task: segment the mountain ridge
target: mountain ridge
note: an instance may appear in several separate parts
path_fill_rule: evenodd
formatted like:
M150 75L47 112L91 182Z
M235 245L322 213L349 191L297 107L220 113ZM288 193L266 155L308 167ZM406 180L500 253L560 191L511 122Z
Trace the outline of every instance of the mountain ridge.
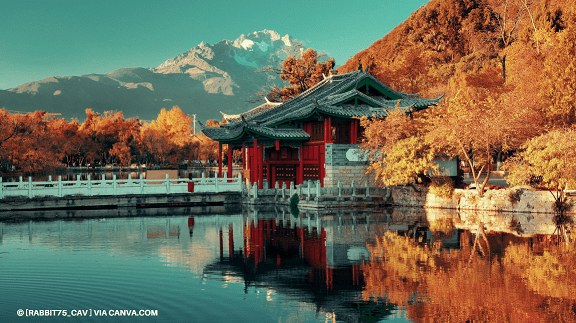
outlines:
M28 83L6 90L0 90L0 107L10 110L25 111L41 110L50 113L62 113L62 117L84 119L84 110L88 108L101 113L105 111L122 111L125 117L138 117L144 120L154 120L162 108L168 109L177 104L185 113L197 115L197 120L221 119L220 110L230 113L238 113L253 107L256 93L269 83L282 84L281 80L271 78L269 74L255 72L274 61L281 61L283 50L295 41L290 35L280 36L276 31L265 30L241 35L235 41L225 39L212 45L203 42L182 53L171 58L154 68L130 67L121 68L106 74L88 74L77 76L54 76Z

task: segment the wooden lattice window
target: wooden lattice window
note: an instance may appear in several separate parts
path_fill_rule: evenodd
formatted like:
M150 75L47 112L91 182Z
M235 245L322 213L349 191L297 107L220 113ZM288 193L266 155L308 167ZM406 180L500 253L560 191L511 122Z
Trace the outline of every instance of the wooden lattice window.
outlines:
M296 178L296 169L295 165L277 165L276 168L276 181L281 182L295 182Z
M317 165L304 165L303 174L303 179L306 180L310 180L315 181L320 179L319 172L319 166Z
M311 125L311 136L310 140L311 142L318 141L324 141L324 123L322 122L312 122Z

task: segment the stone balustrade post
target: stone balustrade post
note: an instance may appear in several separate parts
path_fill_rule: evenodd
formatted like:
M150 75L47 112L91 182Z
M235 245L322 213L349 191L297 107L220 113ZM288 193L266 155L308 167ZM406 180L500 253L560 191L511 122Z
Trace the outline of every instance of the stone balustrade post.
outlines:
M166 174L166 194L170 194L170 181L169 174Z
M28 197L31 198L33 197L32 188L32 178L30 175L28 178Z

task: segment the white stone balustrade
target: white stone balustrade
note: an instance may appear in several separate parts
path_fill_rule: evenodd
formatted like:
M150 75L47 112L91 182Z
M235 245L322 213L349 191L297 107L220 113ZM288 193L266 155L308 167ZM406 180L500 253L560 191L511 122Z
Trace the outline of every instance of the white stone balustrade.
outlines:
M98 196L148 194L175 194L188 193L188 183L194 182L194 193L213 192L241 192L243 183L240 175L236 178L228 179L226 176L222 178L207 178L203 177L191 179L186 178L170 179L167 174L165 179L144 179L142 173L139 179L132 179L130 175L128 179L117 179L115 174L112 179L106 179L104 174L100 180L92 180L88 174L87 180L81 180L78 174L75 181L63 181L60 175L57 181L52 181L51 175L47 181L32 181L32 176L25 182L21 176L17 182L3 182L0 176L0 199L11 197L26 197L30 198L52 196L60 197L77 195L82 196Z

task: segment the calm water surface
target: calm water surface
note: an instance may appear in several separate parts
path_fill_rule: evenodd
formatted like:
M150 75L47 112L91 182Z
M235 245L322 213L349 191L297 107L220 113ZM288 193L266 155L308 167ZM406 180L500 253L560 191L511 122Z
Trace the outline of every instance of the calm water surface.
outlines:
M560 256L554 256L559 245L544 236L526 237L490 232L480 239L483 251L476 245L476 232L458 228L452 217L430 222L423 211L410 211L302 213L296 218L284 209L264 210L246 209L241 214L124 218L102 218L71 221L67 220L14 222L0 222L0 322L84 321L97 322L137 321L150 322L398 322L491 321L511 322L576 321L574 251L564 249ZM91 311L92 317L19 317L18 309L41 310ZM153 315L134 318L110 316L110 310L133 310ZM96 310L105 310L109 316L95 317Z

